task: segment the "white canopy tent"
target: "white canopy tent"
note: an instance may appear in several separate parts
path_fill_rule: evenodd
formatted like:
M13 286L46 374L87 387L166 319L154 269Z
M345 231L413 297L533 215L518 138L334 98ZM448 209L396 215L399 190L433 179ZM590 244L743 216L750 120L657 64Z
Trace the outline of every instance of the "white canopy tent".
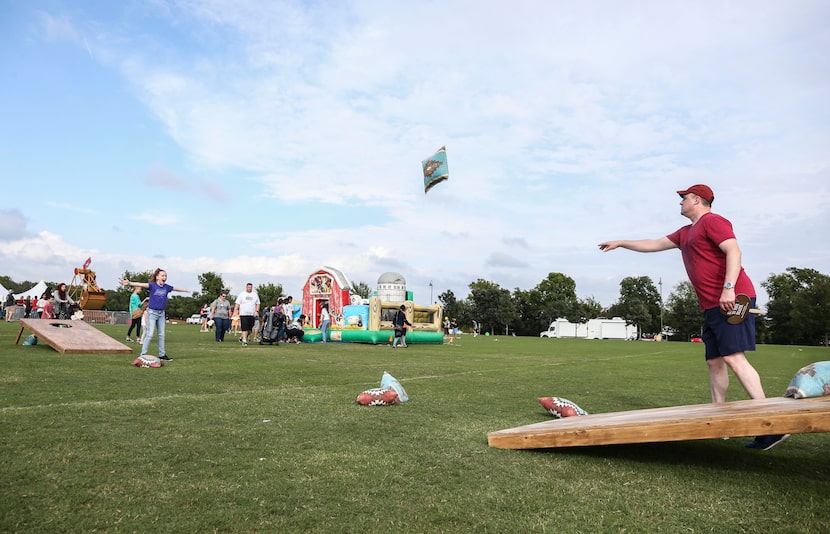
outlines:
M26 299L27 297L36 298L40 298L44 293L48 287L44 280L40 280L35 286L24 292L14 295L16 299Z
M9 292L0 282L0 299L5 300Z

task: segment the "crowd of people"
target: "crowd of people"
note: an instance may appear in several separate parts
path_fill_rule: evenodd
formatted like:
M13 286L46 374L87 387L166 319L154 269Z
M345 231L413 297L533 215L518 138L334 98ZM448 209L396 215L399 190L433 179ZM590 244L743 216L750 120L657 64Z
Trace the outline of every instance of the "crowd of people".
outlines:
M239 336L239 342L244 346L248 346L249 342L270 343L278 342L300 343L304 335L304 327L308 326L305 314L294 317L293 296L281 297L271 306L261 307L260 298L250 282L231 304L226 291L221 291L216 299L203 307L200 316L203 325L200 331L205 332L213 331L215 342L224 342L227 334Z
M11 322L17 318L32 319L68 319L71 314L72 307L76 304L68 293L68 289L66 283L62 283L57 286L56 293L48 286L40 296L29 296L18 298L10 291L3 302L3 312L6 322ZM22 314L18 314L18 309L22 310Z

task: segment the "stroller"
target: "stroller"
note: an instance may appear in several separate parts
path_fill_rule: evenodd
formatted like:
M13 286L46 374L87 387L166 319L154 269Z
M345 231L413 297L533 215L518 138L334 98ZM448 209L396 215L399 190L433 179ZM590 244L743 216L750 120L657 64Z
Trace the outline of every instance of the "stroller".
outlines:
M72 315L80 309L79 305L75 303L63 302L56 302L54 307L55 309L55 319L66 320L70 319Z
M280 336L284 330L285 320L284 314L282 312L278 307L274 307L265 313L262 326L260 345L266 344L279 344Z

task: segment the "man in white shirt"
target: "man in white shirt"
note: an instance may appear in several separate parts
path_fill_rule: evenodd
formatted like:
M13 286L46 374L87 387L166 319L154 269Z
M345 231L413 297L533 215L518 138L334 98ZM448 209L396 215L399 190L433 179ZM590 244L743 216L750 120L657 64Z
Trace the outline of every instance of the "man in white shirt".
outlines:
M240 340L243 346L247 346L248 339L254 325L255 317L259 315L260 303L258 295L253 289L252 283L247 283L245 291L241 292L238 296L235 303L235 313L239 314L240 320L241 336Z

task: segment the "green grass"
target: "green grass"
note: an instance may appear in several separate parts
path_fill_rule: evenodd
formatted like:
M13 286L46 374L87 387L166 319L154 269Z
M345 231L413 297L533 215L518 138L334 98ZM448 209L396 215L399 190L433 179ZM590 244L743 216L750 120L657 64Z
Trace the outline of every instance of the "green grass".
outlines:
M830 434L800 434L768 453L744 449L744 439L716 440L528 451L489 449L486 432L549 419L535 398L562 395L593 413L708 402L708 384L701 344L659 343L464 336L454 345L412 345L406 350L359 344L240 346L233 337L223 345L188 325L169 325L167 339L173 361L160 370L130 367L131 355L61 355L42 343L32 348L14 344L18 323L0 325L0 412L2 476L0 532L482 532L825 532L830 518ZM768 395L781 395L795 372L806 363L830 359L826 348L762 346L750 357L762 375ZM407 404L380 408L359 407L354 400L362 390L378 386L384 369L400 380L412 399ZM122 340L126 326L101 326L101 330ZM733 376L729 400L747 398Z

